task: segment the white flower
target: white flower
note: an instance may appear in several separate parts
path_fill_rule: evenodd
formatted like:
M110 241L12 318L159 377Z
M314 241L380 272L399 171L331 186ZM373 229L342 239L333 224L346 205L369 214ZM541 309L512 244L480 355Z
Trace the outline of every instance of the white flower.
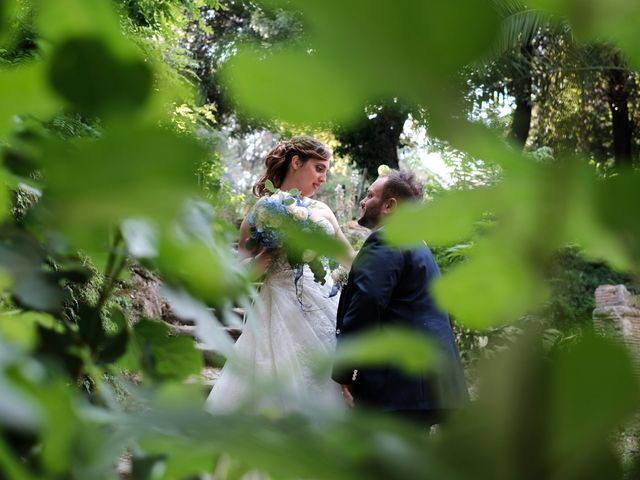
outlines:
M485 348L488 344L488 337L484 336L481 336L477 338L479 348Z
M340 279L340 273L338 269L334 269L331 273L331 277L334 282L334 283L338 283Z
M270 196L270 197L277 200L278 202L283 203L286 199L291 197L291 195L287 192L282 191L278 191L274 193Z
M309 213L307 209L303 207L295 205L296 204L292 204L287 207L287 212L291 215L296 219L301 221L305 221L309 217Z

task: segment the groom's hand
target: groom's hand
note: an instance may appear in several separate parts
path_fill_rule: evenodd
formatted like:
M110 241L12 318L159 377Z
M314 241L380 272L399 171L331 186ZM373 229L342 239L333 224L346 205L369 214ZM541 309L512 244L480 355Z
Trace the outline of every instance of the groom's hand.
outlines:
M353 407L354 405L354 401L353 396L351 390L351 385L343 384L341 384L342 395L345 402L349 407Z

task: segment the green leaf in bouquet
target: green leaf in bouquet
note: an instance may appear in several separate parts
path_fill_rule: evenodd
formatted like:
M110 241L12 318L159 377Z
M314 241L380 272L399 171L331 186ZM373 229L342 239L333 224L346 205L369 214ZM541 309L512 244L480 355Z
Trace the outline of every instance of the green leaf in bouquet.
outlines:
M295 204L296 200L294 199L296 198L290 197L283 199L283 203L285 206L289 206Z
M316 257L309 261L308 264L314 276L314 280L319 284L324 285L326 281L325 279L327 272L320 258Z
M265 187L269 192L274 193L277 191L272 181L268 179L267 179L265 183Z
M289 190L289 194L293 197L298 197L300 194L300 190L296 188L291 188L293 189Z

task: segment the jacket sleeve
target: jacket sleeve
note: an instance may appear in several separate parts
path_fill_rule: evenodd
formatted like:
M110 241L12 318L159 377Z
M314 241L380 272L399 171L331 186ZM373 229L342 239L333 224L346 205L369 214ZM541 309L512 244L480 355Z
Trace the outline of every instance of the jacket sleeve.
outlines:
M383 322L384 314L401 275L404 263L404 256L402 252L388 247L376 238L361 253L360 257L353 267L351 274L352 289L349 303L346 307L340 328L337 332L337 349L339 350L344 341L356 336L361 332L377 327ZM354 368L347 367L334 370L333 379L339 383L350 384L354 381Z

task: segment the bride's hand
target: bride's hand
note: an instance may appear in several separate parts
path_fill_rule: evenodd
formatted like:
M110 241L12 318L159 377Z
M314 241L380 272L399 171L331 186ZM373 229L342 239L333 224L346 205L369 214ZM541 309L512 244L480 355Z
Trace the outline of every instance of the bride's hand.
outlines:
M354 400L351 389L351 385L343 384L341 384L341 389L343 398L346 404L350 407L354 407Z
M262 248L258 253L258 254L253 257L253 261L256 267L259 272L264 273L269 265L273 259L273 251Z
M258 280L263 276L274 256L274 251L262 248L254 255L248 256L241 261L242 264L251 271L251 278L254 280Z

